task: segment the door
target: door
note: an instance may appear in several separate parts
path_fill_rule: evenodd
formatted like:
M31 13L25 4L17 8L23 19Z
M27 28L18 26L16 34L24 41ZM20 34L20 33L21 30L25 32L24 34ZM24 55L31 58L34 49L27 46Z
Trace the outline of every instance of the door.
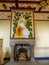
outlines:
M3 64L3 50L2 49L3 39L0 39L0 64Z

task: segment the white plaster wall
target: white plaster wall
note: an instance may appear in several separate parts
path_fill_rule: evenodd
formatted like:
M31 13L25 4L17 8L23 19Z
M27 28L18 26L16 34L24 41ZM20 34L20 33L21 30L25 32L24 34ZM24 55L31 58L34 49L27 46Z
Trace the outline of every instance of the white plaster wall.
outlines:
M35 21L35 31L36 41L34 51L34 56L37 57L49 57L49 21ZM10 20L0 20L0 39L3 39L3 47L4 51L8 48L10 48Z
M36 41L34 51L34 56L37 57L49 57L49 21L35 21L35 35Z
M4 52L7 48L10 48L10 20L0 20L0 39L3 39L3 48Z

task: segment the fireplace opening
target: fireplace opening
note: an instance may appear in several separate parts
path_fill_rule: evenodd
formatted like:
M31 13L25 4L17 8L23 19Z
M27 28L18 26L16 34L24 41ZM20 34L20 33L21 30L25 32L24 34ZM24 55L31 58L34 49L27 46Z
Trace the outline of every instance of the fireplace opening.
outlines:
M30 45L28 44L15 44L14 49L14 61L27 61L31 60L30 47Z

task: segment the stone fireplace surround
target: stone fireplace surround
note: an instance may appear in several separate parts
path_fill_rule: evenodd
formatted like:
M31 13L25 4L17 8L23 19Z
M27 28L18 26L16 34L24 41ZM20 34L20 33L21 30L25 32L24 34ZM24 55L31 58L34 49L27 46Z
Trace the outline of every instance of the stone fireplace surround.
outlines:
M10 62L4 65L10 65L8 64L12 65L16 65L11 63L17 63L17 62L16 60L15 62L14 59L14 53L13 55L14 51L14 48L15 44L30 44L30 48L31 56L31 60L29 61L27 62L33 61L34 61L34 50L35 40L33 39L11 39L10 41L11 51L11 55ZM26 62L28 61L18 61L18 62L19 62L23 62L21 63Z

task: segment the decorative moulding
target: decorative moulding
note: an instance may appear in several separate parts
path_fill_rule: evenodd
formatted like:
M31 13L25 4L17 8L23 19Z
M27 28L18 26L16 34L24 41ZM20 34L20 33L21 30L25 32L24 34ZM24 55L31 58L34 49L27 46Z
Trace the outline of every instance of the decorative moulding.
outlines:
M15 8L16 7L16 3L11 1L9 2L10 1L5 2L7 1L1 1L0 4L0 10L10 10L10 8Z
M11 22L11 33L10 33L10 37L11 39L34 39L35 38L34 21L33 21L34 20L34 16L33 17L34 14L32 9L25 9L25 8L24 9L23 8L19 8L19 9L12 9L12 12L11 12L12 13L12 22ZM23 9L23 10L22 10Z
M49 0L45 0L44 2L44 0L40 2L40 6L39 11L49 11Z
M39 1L38 3L34 2L19 2L18 5L19 8L34 8L36 12L37 11L38 11L40 7L39 5Z
M35 11L49 11L49 1L48 0L42 1L41 0L39 1L35 0L37 1L24 1L20 0L22 1L18 1L18 7L22 8L20 7L29 8L35 8Z
M10 42L11 44L10 45L12 46L17 43L17 44L21 43L20 44L22 43L25 44L27 44L27 43L31 45L35 45L35 39L30 39L32 40L28 39L30 40L26 39L22 40L24 39L11 39Z
M0 11L0 20L11 20L11 11L9 10L3 10L5 11L1 10Z
M21 7L26 8L35 8L35 11L38 11L40 6L39 3L42 1L40 0L18 0L18 7L23 8Z
M17 0L21 2L21 1L25 2L23 1L28 2L40 2L42 0Z
M49 11L42 11L38 12L35 12L34 15L34 21L49 21Z
M0 2L15 2L15 0L0 0Z

